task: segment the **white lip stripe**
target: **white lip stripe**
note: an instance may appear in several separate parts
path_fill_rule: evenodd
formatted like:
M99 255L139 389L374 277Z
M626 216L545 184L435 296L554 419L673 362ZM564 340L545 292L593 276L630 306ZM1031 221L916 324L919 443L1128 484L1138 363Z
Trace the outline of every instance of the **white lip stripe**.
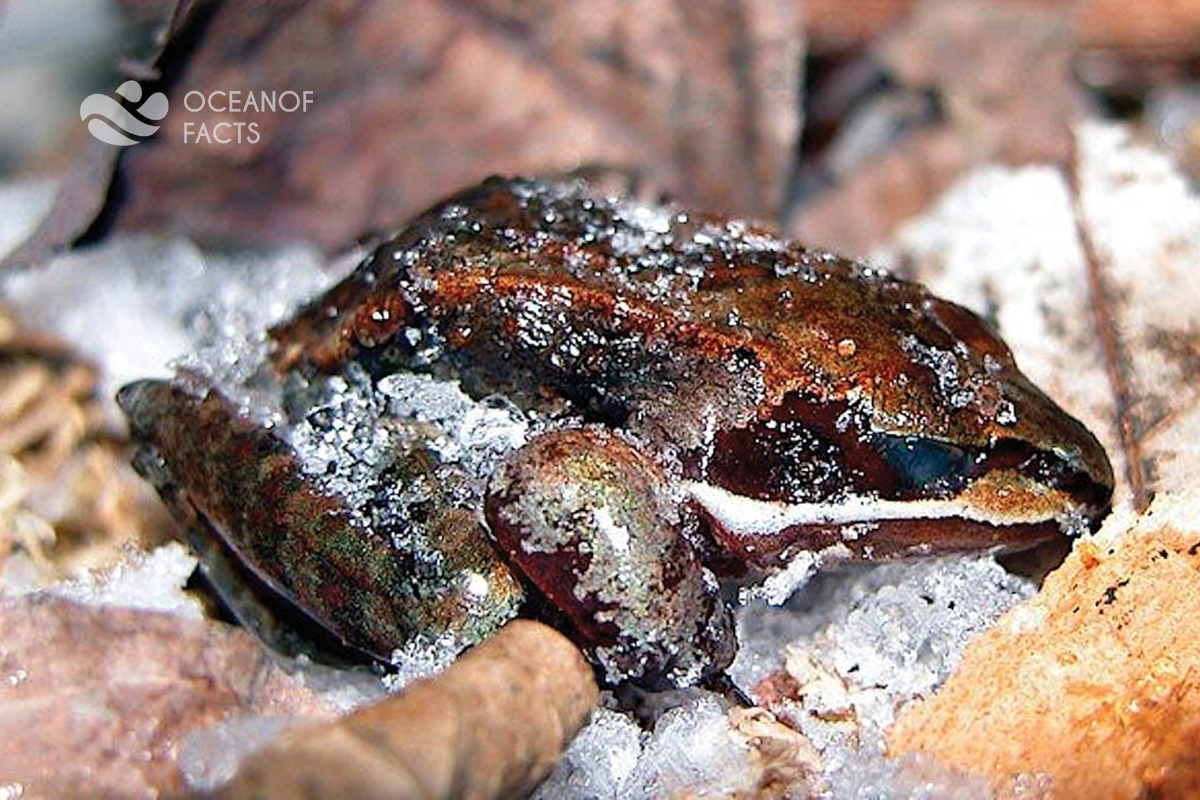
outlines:
M686 491L726 528L744 534L772 534L797 525L837 525L885 520L960 518L995 525L1033 523L1053 520L1055 515L1046 512L1011 515L988 515L964 502L953 500L929 500L897 501L861 496L849 496L833 503L787 503L760 500L735 494L723 488L700 482L688 482L683 485Z

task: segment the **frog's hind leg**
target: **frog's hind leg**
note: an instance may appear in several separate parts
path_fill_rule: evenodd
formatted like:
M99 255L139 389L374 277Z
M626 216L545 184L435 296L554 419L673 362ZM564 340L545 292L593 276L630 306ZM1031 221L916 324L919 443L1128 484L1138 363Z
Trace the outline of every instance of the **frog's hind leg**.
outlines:
M197 518L187 531L188 544L198 559L197 572L231 618L240 625L253 633L271 649L287 657L302 656L319 663L341 668L376 664L378 660L362 650L351 646L327 630L303 611L277 594L240 561L203 519Z
M433 502L421 520L412 519L387 504L386 485L368 487L382 509L375 516L358 513L342 495L308 472L298 452L271 428L247 417L214 389L197 395L176 384L162 381L142 381L123 388L118 397L140 451L135 463L189 530L194 548L235 614L269 639L276 639L274 620L293 617L309 622L344 646L386 663L410 642L452 637L459 649L481 641L516 614L522 598L520 587L494 553L476 517L445 502ZM418 480L422 475L389 473L384 480ZM271 613L252 609L253 599L264 599ZM403 459L419 471L426 458ZM245 591L248 576L260 592Z

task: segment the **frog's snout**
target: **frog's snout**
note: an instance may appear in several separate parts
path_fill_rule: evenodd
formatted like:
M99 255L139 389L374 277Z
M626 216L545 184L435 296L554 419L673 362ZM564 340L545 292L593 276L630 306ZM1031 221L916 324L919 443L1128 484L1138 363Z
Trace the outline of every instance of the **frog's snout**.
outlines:
M993 444L988 459L989 468L999 470L1015 468L1030 483L1047 492L1058 492L1063 499L1064 512L1082 513L1094 528L1109 511L1114 488L1114 473L1105 448L1089 428L1028 381L1009 382L1007 394L1014 398L1015 418L1029 424L1018 425L1019 440L1000 439Z

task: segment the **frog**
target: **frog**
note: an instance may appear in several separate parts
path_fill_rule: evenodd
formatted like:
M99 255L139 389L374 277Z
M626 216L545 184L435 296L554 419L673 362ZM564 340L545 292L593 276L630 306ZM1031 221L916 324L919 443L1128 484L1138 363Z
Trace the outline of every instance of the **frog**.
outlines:
M953 552L1020 551L1094 529L1110 508L1114 473L1097 437L1028 379L990 323L969 310L883 269L784 238L763 224L604 195L580 181L493 177L439 202L378 246L344 279L269 330L268 371L283 384L352 379L370 389L414 373L453 383L474 400L497 397L543 422L533 436L496 461L480 489L455 493L456 479L421 442L419 420L390 420L400 470L379 484L430 483L416 548L429 557L412 558L413 539L352 522L353 503L317 484L272 427L250 419L215 387L146 380L122 389L119 399L142 451L138 464L191 531L196 548L223 555L224 570L243 573L344 645L382 659L414 638L452 632L460 647L479 642L514 615L548 618L581 646L608 685L689 686L721 676L737 652L729 588L770 580L814 553L863 562ZM414 584L412 572L435 562L430 584Z

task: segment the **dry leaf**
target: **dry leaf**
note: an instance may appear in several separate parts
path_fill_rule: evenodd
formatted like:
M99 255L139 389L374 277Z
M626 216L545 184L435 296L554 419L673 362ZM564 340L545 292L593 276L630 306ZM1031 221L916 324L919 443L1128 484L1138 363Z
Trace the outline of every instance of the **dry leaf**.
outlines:
M90 569L116 563L132 543L149 548L173 536L176 528L155 496L129 466L127 443L115 430L98 395L98 372L64 342L25 326L0 306L0 563L6 582L36 588Z
M1200 786L1200 768L1192 746L1197 742L1200 701L1200 529L1197 522L1200 494L1157 500L1149 513L1135 519L1129 512L1113 517L1097 537L1080 542L1064 565L1049 576L1039 595L1009 611L994 628L969 644L958 670L932 698L904 707L891 730L888 749L893 756L921 749L944 763L989 777L998 791L1011 790L1017 777L1028 773L1050 775L1053 796L1103 798L1150 796L1196 796L1187 792L1165 795L1155 791Z
M923 0L903 23L875 46L875 54L899 83L916 91L934 91L940 99L948 122L963 140L966 150L978 161L991 160L1003 163L1058 162L1067 160L1071 145L1071 121L1083 107L1070 71L1074 46L1069 17L1063 8L997 3L992 0Z
M805 736L777 719L770 711L759 707L736 707L729 712L730 727L749 744L758 775L755 798L784 798L810 795L814 778L820 772L820 755Z
M1094 49L1111 51L1124 57L1152 62L1178 61L1183 63L1194 61L1197 41L1200 37L1200 3L1195 0L1134 0L1087 0L1079 4L1077 23L1084 46Z
M874 44L870 56L898 86L873 100L875 104L894 102L897 96L933 94L939 101L941 119L904 136L861 164L832 189L799 206L788 228L799 238L860 257L887 239L900 223L929 206L937 196L968 170L990 163L1066 162L1071 146L1070 122L1082 103L1069 67L1074 49L1069 18L1061 8L978 0L926 0L915 7L888 35ZM852 128L846 136L862 135Z
M527 620L510 622L489 640L466 653L445 671L332 723L297 728L248 758L237 777L219 793L221 798L309 797L390 798L394 800L435 800L439 798L502 798L526 796L547 774L598 703L598 693L591 667L572 643L549 626Z
M547 173L599 164L634 171L698 207L772 216L781 203L798 131L801 44L797 6L790 0L640 4L636 10L616 0L564 4L450 0L418 0L410 3L277 0L271 3L223 4L204 20L203 31L168 94L172 110L156 138L129 151L122 162L123 192L112 211L117 228L170 227L206 241L277 242L305 239L336 248L366 232L391 228L442 196L490 173ZM185 92L221 90L313 92L307 112L234 114L183 110ZM195 130L224 121L258 124L259 143L197 144Z
M1139 509L1157 492L1180 492L1200 485L1200 328L1200 305L1197 301L1197 266L1200 262L1200 199L1164 154L1135 140L1126 127L1090 125L1081 128L1075 174L1080 229L1087 254L1095 318L1119 415L1118 420L1129 482Z
M87 235L100 220L107 224L104 213L111 201L116 168L123 149L88 137L61 178L59 189L51 207L30 235L19 245L0 259L0 270L38 266L55 254L70 247ZM146 62L128 62L126 71L139 80L157 80L168 50L178 47L178 43L194 25L197 10L210 0L178 0L161 17L167 20L158 40L161 44ZM149 8L139 11L149 15Z
M176 760L179 745L187 733L239 713L320 718L331 713L324 703L275 665L249 633L215 622L191 620L152 612L81 605L44 596L0 601L0 736L7 745L0 749L0 774L27 797L101 796L150 797L182 788Z
M1023 6L1069 7L1073 10L1076 36L1082 47L1102 52L1108 59L1116 58L1158 62L1175 61L1185 65L1194 58L1196 41L1200 33L1200 4L1194 0L1136 0L1132 3L1127 0L1023 0ZM846 13L845 0L808 0L805 4L806 25L812 51L819 54L851 48L876 38L902 19L919 0L856 0L853 13ZM1001 4L1012 0L991 0Z
M1101 437L1118 474L1117 503L1131 499L1141 509L1155 492L1178 492L1200 483L1200 463L1194 443L1200 439L1200 308L1195 301L1195 264L1200 262L1200 201L1164 154L1136 141L1127 127L1087 123L1080 128L1073 176L1052 167L983 170L961 181L927 216L904 227L884 259L906 264L910 274L944 296L989 314L1026 373Z
M1005 791L1024 773L1049 773L1057 797L1193 796L1200 782L1194 747L1200 739L1200 627L1200 497L1195 490L1200 472L1200 308L1195 301L1195 265L1200 259L1200 201L1165 155L1136 140L1128 127L1087 123L1078 129L1076 157L1070 171L1055 168L989 169L972 175L944 197L929 216L902 229L893 255L939 292L989 312L1025 370L1098 433L1108 448L1118 474L1117 510L1097 537L1080 540L1064 565L1050 575L1038 596L1014 609L969 647L955 675L931 698L904 709L891 733L893 752L926 751L954 767L986 775Z
M0 266L6 269L40 264L57 252L67 248L84 234L104 208L110 188L118 152L117 148L98 141L89 139L76 156L63 177L51 208L28 237L0 260Z
M871 158L842 183L801 206L789 224L789 231L801 241L859 257L867 255L903 222L926 210L932 201L970 168L972 159L959 136L948 126L941 125L917 131L875 158Z

